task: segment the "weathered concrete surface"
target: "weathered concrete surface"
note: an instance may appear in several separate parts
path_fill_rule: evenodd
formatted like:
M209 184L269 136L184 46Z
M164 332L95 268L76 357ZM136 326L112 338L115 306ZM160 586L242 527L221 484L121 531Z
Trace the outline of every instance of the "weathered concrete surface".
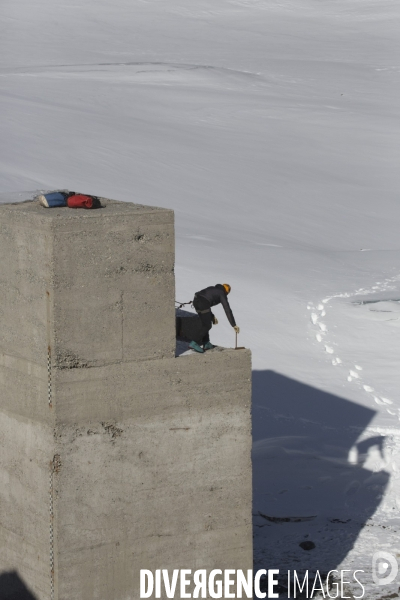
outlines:
M252 568L250 429L250 351L223 350L175 358L175 341L173 212L103 199L104 210L43 209L35 203L0 207L0 328L5 333L0 342L0 573L15 572L39 600L48 600L54 587L54 600L137 600L140 568L239 568Z
M172 211L118 202L112 202L102 199L103 208L95 211L84 211L85 219L81 218L79 211L70 210L67 217L53 219L54 245L54 319L57 324L56 353L57 364L64 367L108 364L113 362L151 359L175 356L175 330L173 321L175 293L174 268L174 220Z
M45 293L51 286L51 258L52 252L50 222L38 212L33 219L25 213L32 206L27 204L17 205L0 207L0 250L2 259L0 263L0 308L1 330L0 344L1 352L6 356L24 359L33 364L47 366L48 326L48 298Z
M0 582L2 573L16 571L35 593L40 600L49 598L50 587L49 530L50 532L49 493L50 461L53 456L54 446L53 427L0 411Z
M45 365L48 355L42 351L50 343L52 347L52 364L66 368L109 364L115 362L170 357L175 354L174 294L174 224L173 211L102 199L103 208L97 210L45 209L36 202L0 206L0 248L3 258L0 268L0 302L4 332L0 344L5 353Z
M92 369L59 370L56 375L57 452L61 460L61 468L56 476L57 504L58 580L60 598L67 600L98 598L139 598L139 568L252 568L250 429L250 352L226 351L174 359L157 360L131 365L122 364Z

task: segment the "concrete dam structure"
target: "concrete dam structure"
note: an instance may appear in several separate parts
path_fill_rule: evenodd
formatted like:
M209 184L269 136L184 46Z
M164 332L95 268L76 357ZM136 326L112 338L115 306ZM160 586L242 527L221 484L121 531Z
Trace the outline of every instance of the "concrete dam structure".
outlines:
M19 600L138 600L140 569L252 569L251 470L251 356L248 350L223 349L176 357L174 254L174 216L172 210L102 199L101 210L44 209L35 201L0 206L0 570L0 598Z

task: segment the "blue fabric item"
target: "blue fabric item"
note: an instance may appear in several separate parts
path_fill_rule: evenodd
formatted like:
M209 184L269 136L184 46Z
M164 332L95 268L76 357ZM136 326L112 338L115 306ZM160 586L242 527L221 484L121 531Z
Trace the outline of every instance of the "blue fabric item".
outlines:
M64 194L60 192L51 192L53 193L44 194L39 197L41 204L49 208L54 207L63 207L67 206L66 198Z

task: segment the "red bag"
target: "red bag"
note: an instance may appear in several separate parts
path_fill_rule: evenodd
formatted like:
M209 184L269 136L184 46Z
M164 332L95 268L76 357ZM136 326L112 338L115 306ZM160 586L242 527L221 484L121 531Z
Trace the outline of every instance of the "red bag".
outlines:
M76 194L69 197L68 196L67 202L67 206L70 208L87 208L89 209L93 207L93 201L94 201L93 197L81 194Z

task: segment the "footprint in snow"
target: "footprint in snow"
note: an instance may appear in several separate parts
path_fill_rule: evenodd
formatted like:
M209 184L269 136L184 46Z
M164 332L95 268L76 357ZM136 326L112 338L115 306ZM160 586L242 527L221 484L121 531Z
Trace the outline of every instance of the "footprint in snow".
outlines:
M377 282L373 287L368 290L365 288L359 288L353 293L340 294L336 296L326 298L316 305L310 302L307 306L307 310L319 311L319 315L314 311L311 316L312 323L319 326L320 332L315 335L317 342L322 342L324 334L328 331L326 326L324 323L318 322L318 319L326 315L325 308L331 299L337 297L346 298L350 298L356 295L365 293L366 291L373 292L388 288L390 282L399 280L400 276L398 276L385 282ZM353 379L360 380L360 374L356 371L363 371L363 369L360 365L355 364L353 369L349 370L349 374L347 379L350 383ZM374 396L375 402L383 406L393 404L391 400L381 397L381 398ZM332 365L335 366L342 364L342 360L338 357L332 359ZM363 389L368 393L374 392L374 388L367 385L362 385ZM328 354L332 354L334 352L333 348L325 344L325 350ZM395 415L390 409L386 408L388 413ZM400 421L400 408L397 415Z
M383 397L381 397L381 399L385 404L389 404L389 405L393 404L393 401L387 398Z
M375 396L374 397L375 402L379 405L389 405L393 404L393 401L390 400L381 396L380 398Z

